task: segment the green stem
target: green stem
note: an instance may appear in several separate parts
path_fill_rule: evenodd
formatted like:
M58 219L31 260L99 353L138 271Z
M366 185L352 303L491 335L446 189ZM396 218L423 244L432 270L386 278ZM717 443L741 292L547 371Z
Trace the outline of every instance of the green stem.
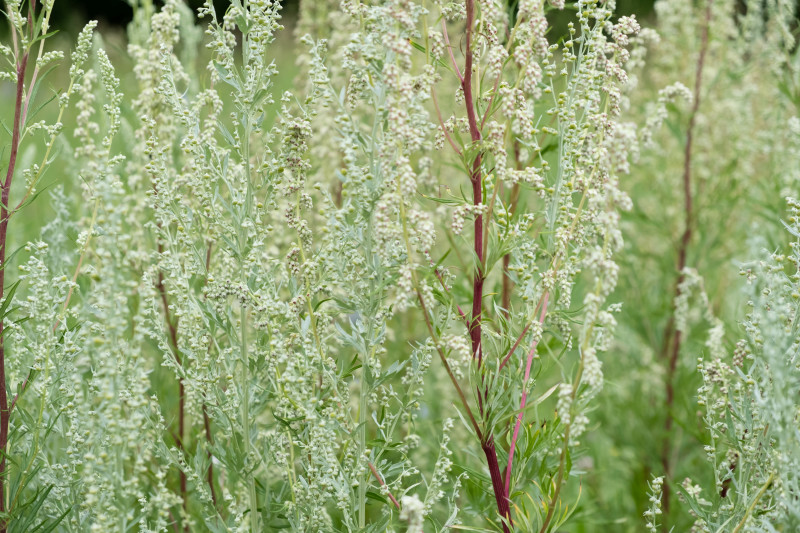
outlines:
M367 412L367 400L368 394L366 380L368 360L368 356L364 359L361 379L362 379L359 410L359 426L360 430L359 439L359 463L365 460L367 430L366 432ZM360 474L359 485L359 499L358 503L359 523L359 527L363 529L366 524L366 500L367 472L365 471Z
M246 461L250 461L251 451L251 435L249 405L249 357L247 343L247 334L246 311L244 307L241 310L240 320L241 338L241 354L242 374L241 378L242 394L242 402L241 407L244 447L246 457ZM254 474L251 470L247 475L248 489L250 509L250 525L253 532L259 531L258 525L257 499L256 494ZM244 284L244 275L242 279Z
M242 302L240 312L241 360L242 368L241 385L242 389L241 412L245 456L248 463L251 459L252 451L249 400L249 359L247 335L247 317L246 304ZM245 175L247 177L246 194L243 219L249 217L252 207L252 195L250 155L250 149L249 145L251 130L250 116L248 115L244 125L244 134L242 146L242 156L245 167ZM254 470L247 472L247 478L250 513L250 526L252 532L258 532L258 521L257 500ZM243 254L246 237L241 226L238 231L239 243L239 265L242 290L246 290L247 286Z
M769 487L774 480L775 474L771 473L769 477L757 494L746 511L745 514L732 533L738 533L742 529L745 524L747 520L751 515L755 508L757 504L766 492Z

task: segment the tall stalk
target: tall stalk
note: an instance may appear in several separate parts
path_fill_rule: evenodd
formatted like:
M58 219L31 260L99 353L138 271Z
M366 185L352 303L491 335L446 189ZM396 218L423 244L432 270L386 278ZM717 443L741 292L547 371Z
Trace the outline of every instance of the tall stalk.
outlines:
M707 0L701 31L701 45L696 65L692 107L690 113L684 150L683 173L682 179L684 203L684 230L679 244L677 268L678 275L673 293L673 303L678 296L685 278L684 271L687 265L688 249L692 238L694 221L692 186L692 159L695 124L701 101L702 76L708 47L710 18L713 0ZM666 398L664 436L662 444L661 461L663 473L670 478L673 465L670 457L672 453L672 438L675 377L682 340L682 332L676 328L675 308L665 328L662 357L667 363L667 372L665 380ZM670 507L670 487L668 483L664 485L662 498L663 512L668 515Z
M1 199L0 206L0 301L4 298L8 225L10 217L9 205L10 191L16 166L20 141L21 125L24 101L24 92L25 78L29 55L27 50L21 58L17 60L16 67L17 72L14 117L12 128L12 137L9 161L5 178L1 185L0 195ZM0 514L9 511L6 507L6 458L7 450L10 412L8 407L7 388L5 369L5 350L4 317L0 317ZM0 533L6 533L8 524L7 519L3 519L0 523ZM35 7L35 0L32 0L30 8L31 12ZM29 14L29 29L31 18Z
M211 449L213 445L214 441L211 429L211 423L205 400L202 405L202 412L205 435L209 449L207 453L209 464L207 471L207 482L209 487L213 505L217 508L217 497L214 482L213 457ZM205 269L209 273L211 260L212 246L209 242L206 252ZM211 341L209 341L209 350L211 347Z
M249 386L250 379L247 328L247 312L246 303L241 302L240 307L241 375L241 385L242 391L241 406L242 426L246 464L252 461L249 395L250 391ZM252 205L252 190L249 141L252 132L250 123L247 119L244 126L244 141L242 149L242 156L245 167L245 174L247 181L246 200L244 206L248 216ZM258 522L257 499L254 472L247 472L248 497L250 506L249 517L251 531L258 531ZM243 290L247 287L247 280L244 261L239 255L240 282ZM239 232L239 249L244 251L246 239L240 227Z
M486 243L484 241L484 218L480 207L483 203L482 192L482 153L477 153L472 164L470 179L473 196L473 204L476 208L473 225L474 237L473 246L477 261L473 272L472 315L469 329L473 361L477 358L477 368L480 373L483 361L481 342L482 334L482 311L483 289L486 275L485 266ZM460 80L464 98L470 135L473 145L477 145L482 138L479 122L476 112L472 86L473 62L472 41L475 18L475 0L466 0L465 62L463 76ZM499 515L510 523L510 510L498 461L493 432L487 427L480 445L486 458ZM481 414L483 414L483 400L486 395L481 389L481 385L477 385L477 393ZM503 521L503 531L509 533L508 523Z

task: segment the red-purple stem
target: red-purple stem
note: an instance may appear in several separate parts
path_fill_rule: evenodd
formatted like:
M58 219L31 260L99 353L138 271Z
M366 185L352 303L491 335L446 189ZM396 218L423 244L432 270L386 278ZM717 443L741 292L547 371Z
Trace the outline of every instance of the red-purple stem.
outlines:
M474 214L474 249L477 261L473 282L472 320L470 330L473 358L477 357L479 369L482 363L481 344L481 325L482 303L484 276L483 214L479 211ZM470 134L473 143L477 143L482 139L476 116L472 92L472 76L473 58L471 47L472 26L474 22L474 0L466 0L467 19L466 24L466 44L465 73L461 84L464 95ZM473 194L473 204L476 208L482 204L482 183L481 166L482 158L480 152L473 162L470 178Z
M456 74L460 82L463 84L464 80L454 56L450 42L445 20L443 19L441 23L443 35L450 59L453 66ZM469 32L471 31L468 26L467 31Z
M400 509L400 505L393 495L388 490L388 486L387 486L375 467L372 463L368 461L369 467L373 475L382 487L386 488L388 496L398 511Z
M509 501L504 494L503 481L497 457L493 435L487 433L487 438L481 444L485 455L495 497L499 515L504 520L502 524L504 533L511 533L508 526L511 522Z
M478 370L482 367L483 358L481 342L482 332L482 305L485 270L484 258L485 254L483 231L483 215L480 209L476 209L474 216L474 250L477 262L473 276L472 317L470 328L471 347L473 360L477 358ZM472 42L472 34L475 21L475 0L466 0L465 66L463 75L460 79L464 97L470 136L474 146L481 142L482 136L476 111L472 88L473 61ZM502 477L498 462L493 433L487 430L481 443L487 462L499 515L504 520L502 525L504 533L509 533L509 525L511 521L509 503L504 493ZM482 175L481 170L482 156L479 152L473 161L470 178L473 195L473 205L477 208L482 205ZM483 400L486 390L481 391L479 386L477 393L481 412L483 411Z
M684 151L683 186L684 200L684 228L678 251L678 277L676 281L673 300L679 296L680 287L685 278L684 271L687 265L687 254L693 231L693 205L691 171L694 131L701 100L702 77L708 46L711 11L713 0L708 0L701 32L701 46L696 66L693 96L693 104L691 109ZM671 339L671 351L669 356L666 380L666 409L665 432L661 455L662 468L665 475L670 478L673 465L670 460L672 446L671 435L674 419L673 413L675 377L682 339L682 332L676 329L674 311L665 329L664 342L665 349L664 355ZM670 505L670 487L665 483L662 496L662 508L665 515L669 513Z
M6 266L7 236L8 224L10 216L8 210L10 191L16 164L21 134L21 116L23 107L25 76L29 56L27 51L17 65L17 76L15 106L10 155L6 176L2 184L0 212L0 302L4 295L4 286ZM7 512L5 501L6 459L10 412L8 405L5 365L4 319L0 318L0 513ZM0 523L0 533L6 533L8 525L7 519L3 519Z
M508 362L513 354L516 350L527 332L531 328L532 322L527 324L516 340L515 343L501 363L498 369L499 374Z

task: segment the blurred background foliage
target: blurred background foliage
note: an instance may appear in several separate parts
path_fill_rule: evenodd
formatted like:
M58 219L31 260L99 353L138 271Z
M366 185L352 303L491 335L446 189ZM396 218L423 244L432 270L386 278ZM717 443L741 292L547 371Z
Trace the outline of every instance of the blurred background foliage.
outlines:
M133 11L130 4L122 0L70 0L54 3L53 18L54 26L60 28L77 32L87 20L94 19L99 21L99 29L107 31L113 29L123 30L133 18ZM620 15L627 14L635 14L639 17L646 17L652 14L655 0L618 0L617 9ZM284 0L282 3L285 15L290 23L292 19L296 14L300 0ZM214 4L219 12L223 12L228 3L224 0L215 0ZM186 2L194 9L203 4L200 0L190 0ZM572 15L567 13L558 15L567 19ZM3 27L3 32L7 32L7 28ZM160 5L160 1L155 4Z

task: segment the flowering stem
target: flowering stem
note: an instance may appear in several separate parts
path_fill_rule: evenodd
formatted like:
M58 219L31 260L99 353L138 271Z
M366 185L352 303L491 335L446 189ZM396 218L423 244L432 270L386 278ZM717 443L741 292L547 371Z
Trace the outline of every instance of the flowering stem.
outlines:
M502 79L503 70L501 67L495 79L490 97L481 121L481 128L484 126L491 113L492 109L498 90L501 79ZM506 47L506 53L510 53L516 37L517 30L520 26L521 18L517 17L515 23L508 36ZM515 84L515 86L519 83L520 77Z
M434 273L441 285L446 294L452 296L441 273L435 264L431 260L431 265L434 269ZM454 302L455 307L460 319L464 321L464 322L468 329L470 326L470 322L468 317L457 302Z
M241 372L242 402L241 410L244 447L247 463L252 462L251 451L251 436L249 404L249 383L250 379L249 370L249 356L247 344L247 328L245 304L242 304L240 319L241 360L242 368ZM258 522L257 499L255 485L254 472L251 471L246 473L248 480L248 497L250 505L249 513L250 517L250 525L253 531L258 531ZM242 283L245 287L246 280L242 274Z
M455 152L457 154L460 156L463 154L452 138L445 125L443 119L439 105L436 93L435 88L432 87L431 92L433 101L440 127L442 131L444 136L448 142Z
M362 362L361 385L358 414L359 422L359 462L366 459L367 424L368 396L370 392L367 382L367 377L369 370L369 355L365 354ZM361 474L359 481L358 494L358 516L359 528L365 528L366 524L366 507L367 479L366 474Z
M7 235L9 216L8 210L10 191L16 164L20 141L21 117L24 95L25 74L29 56L26 51L17 65L17 73L15 107L10 156L6 175L0 193L0 301L4 294L4 283L6 267ZM10 411L8 407L7 388L5 372L5 353L4 320L0 316L0 456L0 510L0 514L7 511L5 502L6 460ZM0 533L6 533L8 524L8 518L0 520Z
M217 507L217 497L214 484L213 464L211 450L208 451L209 466L207 472L207 480L210 490L213 505ZM213 443L213 438L210 425L210 418L208 414L206 403L203 403L202 407L205 435L210 447Z
M85 258L92 235L99 205L99 200L96 199L94 206L93 213L89 228L87 240L79 257L78 261L67 296L62 307L61 315L54 323L52 329L54 333L65 318L69 303L74 292L74 288L81 270L84 258ZM33 376L34 375L30 372L15 394L8 409L10 415L13 411L20 397L26 390ZM12 211L9 216L13 215Z
M547 514L540 529L540 533L546 532L554 516L555 508L559 498L566 472L566 460L571 435L572 419L571 415L565 425L564 435L559 462L559 467L555 483L555 489L552 497L549 502ZM594 326L590 324L583 341L580 351L581 355L574 379L570 396L570 410L576 398L584 370L584 356ZM575 215L568 231L568 235L572 235L579 219L587 196L586 190L584 190ZM605 233L602 256L606 256L609 240L609 234ZM556 262L554 272L560 268L561 262ZM596 291L599 284L599 280L596 285ZM509 471L506 476L511 476Z
M481 344L481 322L482 302L484 277L483 216L481 212L476 212L474 216L474 250L477 260L473 281L472 320L470 331L473 359L477 357L479 369L482 363ZM467 0L466 5L467 18L466 25L466 47L465 72L462 82L462 88L464 95L470 134L473 144L481 141L481 133L478 126L474 105L472 91L472 70L473 58L471 48L472 25L474 24L474 0ZM479 207L482 202L482 185L481 166L482 158L480 153L474 158L470 178L473 194L473 206Z
M691 172L691 164L695 123L701 101L701 90L703 70L708 47L710 18L713 0L708 0L701 32L701 46L695 72L695 81L693 95L693 104L690 114L684 151L683 186L684 198L684 229L678 251L678 276L675 286L673 300L678 297L681 285L684 280L684 270L687 264L687 254L693 231L693 206ZM667 355L666 351L671 339L671 351L669 355L666 379L666 414L664 440L662 444L661 461L664 474L669 478L673 466L670 461L671 449L671 435L674 419L672 412L674 401L674 382L682 339L682 332L676 329L674 310L665 329L663 358ZM670 484L665 484L663 492L663 513L668 514L670 507Z
M559 462L559 467L555 483L555 489L552 497L549 502L547 514L540 529L539 533L545 533L553 519L555 510L563 484L566 472L566 461L571 434L572 420L571 415L565 426L564 435ZM584 360L581 356L570 396L570 407L574 403L581 380L584 366ZM511 476L509 471L506 476Z
M247 303L241 300L239 317L240 323L241 388L242 394L241 401L242 433L246 465L251 466L253 461L252 452L250 411L250 374L249 370L250 358L248 350L247 323ZM245 167L245 174L248 178L246 200L244 208L248 215L252 204L250 149L250 142L252 127L248 116L244 124L244 139L241 156ZM252 531L259 531L258 511L254 469L246 471L249 507L249 524ZM239 271L241 287L243 291L247 289L247 278L244 259L239 254ZM243 229L239 228L237 237L240 251L245 249L246 238Z
M473 361L477 358L477 366L480 371L483 362L481 342L482 336L482 310L483 288L485 278L483 220L483 214L481 210L483 188L481 166L483 157L479 151L473 162L470 178L473 194L473 206L477 208L474 217L474 249L476 264L473 276L472 321L470 327L470 335ZM465 66L461 85L464 96L470 135L473 145L476 146L482 138L479 122L476 112L472 89L473 60L472 45L472 35L475 18L475 0L466 0ZM487 461L499 515L504 519L503 532L509 533L508 524L511 520L509 504L505 494L492 432L489 429L481 443ZM486 391L482 392L480 388L477 392L482 412L483 408L482 395L486 395Z

